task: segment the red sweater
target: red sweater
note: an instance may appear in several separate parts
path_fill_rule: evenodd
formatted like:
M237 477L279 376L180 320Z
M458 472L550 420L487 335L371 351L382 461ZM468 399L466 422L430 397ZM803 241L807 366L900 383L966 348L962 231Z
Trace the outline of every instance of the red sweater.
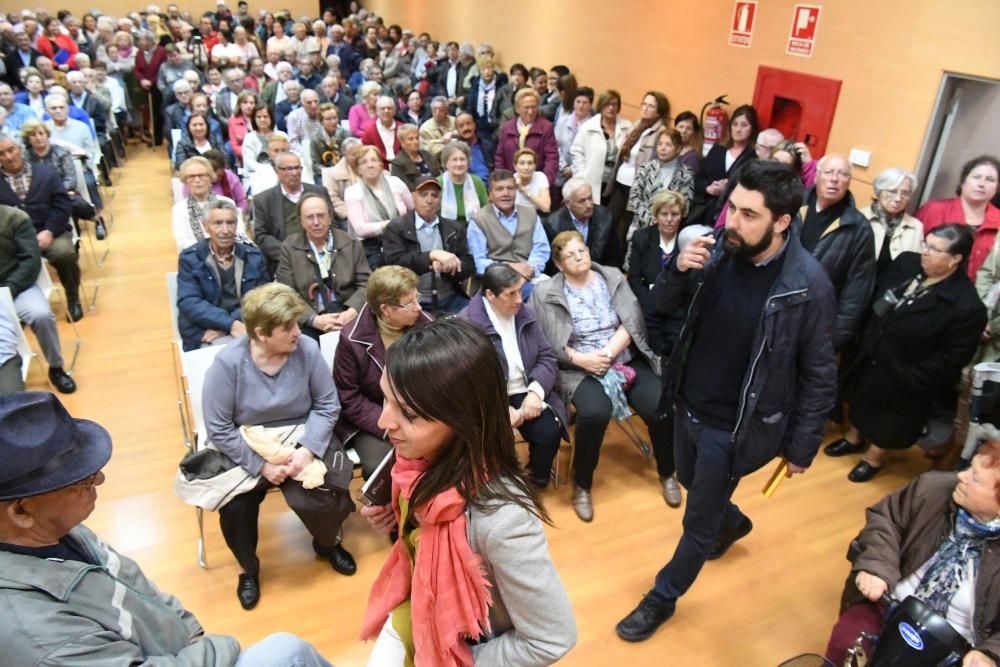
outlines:
M997 233L1000 228L1000 209L988 203L984 220L982 224L974 230L975 237L972 251L969 260L968 271L970 277L974 282L976 273L985 261L993 246ZM922 221L925 235L938 226L949 223L966 224L965 216L960 197L932 200L927 202L916 212L915 217Z

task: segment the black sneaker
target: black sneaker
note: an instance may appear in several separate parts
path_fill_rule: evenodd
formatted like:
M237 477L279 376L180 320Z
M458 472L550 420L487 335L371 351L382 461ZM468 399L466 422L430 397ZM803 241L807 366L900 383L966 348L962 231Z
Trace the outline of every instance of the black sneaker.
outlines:
M742 522L734 528L719 536L717 541L706 557L706 560L715 560L721 558L735 542L747 536L752 530L753 526L752 522L748 517L744 516Z
M675 604L660 601L647 593L633 611L616 625L615 631L620 638L629 642L638 642L647 639L654 634L656 630L672 616L675 610Z

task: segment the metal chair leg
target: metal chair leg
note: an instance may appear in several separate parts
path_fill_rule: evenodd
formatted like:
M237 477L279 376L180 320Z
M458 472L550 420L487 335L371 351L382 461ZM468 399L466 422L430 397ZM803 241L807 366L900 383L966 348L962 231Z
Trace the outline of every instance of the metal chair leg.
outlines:
M651 445L643 439L634 425L629 419L616 421L619 427L626 436L639 450L644 457L649 460L653 460L653 451Z
M197 552L197 561L199 566L203 569L208 569L205 545L204 530L204 510L200 507L196 509L199 534Z

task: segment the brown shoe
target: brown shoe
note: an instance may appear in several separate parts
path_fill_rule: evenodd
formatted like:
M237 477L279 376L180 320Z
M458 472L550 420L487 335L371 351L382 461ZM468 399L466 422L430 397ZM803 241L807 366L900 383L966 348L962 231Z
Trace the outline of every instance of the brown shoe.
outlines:
M592 522L594 515L591 491L575 486L572 498L572 504L575 512L580 519L585 522Z
M674 474L660 480L662 495L667 505L672 508L677 508L681 506L683 500L681 487Z

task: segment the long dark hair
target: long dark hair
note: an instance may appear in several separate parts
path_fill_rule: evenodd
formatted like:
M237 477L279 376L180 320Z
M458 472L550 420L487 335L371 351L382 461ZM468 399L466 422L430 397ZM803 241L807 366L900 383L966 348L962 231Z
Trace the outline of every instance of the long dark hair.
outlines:
M657 116L652 119L642 119L634 125L633 129L626 138L619 150L619 162L627 160L629 154L645 130L659 122L665 126L670 116L670 104L666 95L658 91L648 91L643 95L643 99L647 96L651 96L655 98L657 109Z
M426 472L420 476L410 500L410 507L418 508L449 487L454 487L469 505L489 512L494 500L518 505L550 524L548 514L526 482L516 456L505 381L496 348L476 326L456 318L449 318L410 330L388 349L385 366L393 396L422 418L447 424L455 434Z
M735 109L726 129L726 140L724 144L726 148L733 147L733 142L731 134L731 127L737 118L743 117L748 121L751 126L751 134L748 140L746 149L753 149L755 143L760 129L758 117L755 107L746 104L739 106Z

